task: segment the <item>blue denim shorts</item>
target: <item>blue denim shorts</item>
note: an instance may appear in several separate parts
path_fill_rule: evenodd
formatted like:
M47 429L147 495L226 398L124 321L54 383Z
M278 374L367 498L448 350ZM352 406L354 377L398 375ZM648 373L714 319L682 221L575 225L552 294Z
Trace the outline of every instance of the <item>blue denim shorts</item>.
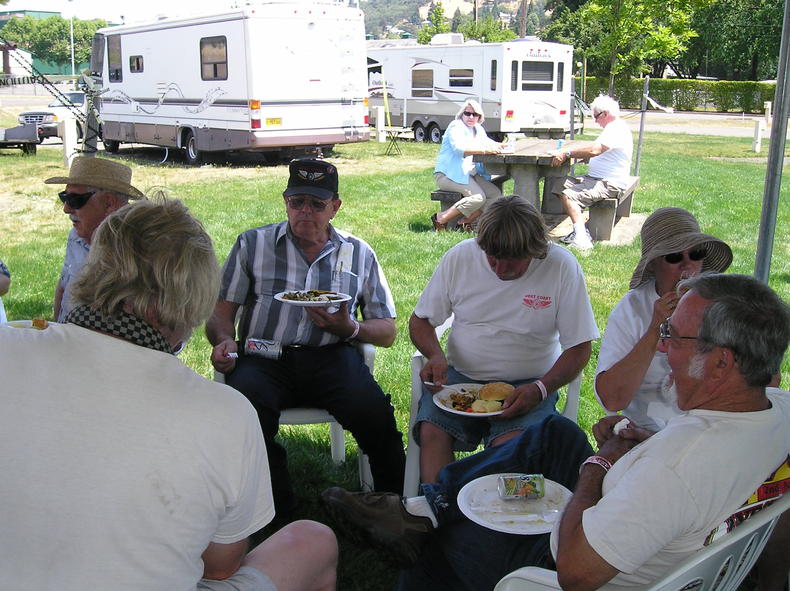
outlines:
M428 422L440 428L452 436L454 440L453 447L454 451L474 451L482 441L486 447L499 436L512 431L524 431L530 424L538 423L551 414L557 414L556 407L558 396L556 391L548 394L547 398L527 414L507 420L499 420L494 417L465 417L441 410L433 401L433 394L424 387L413 431L415 441L419 444L419 427L421 422ZM449 366L447 384L468 383L486 383L468 378ZM536 381L536 378L511 382L515 387Z
M235 574L228 578L222 580L202 579L198 582L197 591L277 591L275 586L266 574L252 567L246 566L242 566Z

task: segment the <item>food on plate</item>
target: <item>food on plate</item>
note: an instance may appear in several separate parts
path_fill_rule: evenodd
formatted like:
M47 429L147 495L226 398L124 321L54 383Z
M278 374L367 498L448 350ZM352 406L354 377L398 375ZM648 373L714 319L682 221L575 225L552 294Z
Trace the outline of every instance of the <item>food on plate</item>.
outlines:
M478 400L473 401L471 408L472 412L486 413L491 412L497 412L502 410L502 402L498 400Z
M498 483L498 490L499 494L502 499L538 499L543 497L545 493L545 477L541 474L511 474L499 476Z
M481 400L500 401L504 400L515 390L513 385L503 382L493 382L484 385L479 392L479 397Z
M477 400L476 395L462 388L461 391L451 393L446 401L446 405L449 407L462 412L473 412L472 407L473 403Z
M443 401L444 405L457 411L472 413L489 413L502 411L502 402L515 389L511 385L501 382L495 382L483 385L454 385L449 387L450 392Z
M33 319L32 320L32 327L35 329L39 330L43 330L47 328L48 326L48 321L45 319L39 318L35 318Z
M329 302L343 299L343 296L335 292L323 290L309 290L305 291L297 291L287 292L283 294L282 298L287 300L319 302Z

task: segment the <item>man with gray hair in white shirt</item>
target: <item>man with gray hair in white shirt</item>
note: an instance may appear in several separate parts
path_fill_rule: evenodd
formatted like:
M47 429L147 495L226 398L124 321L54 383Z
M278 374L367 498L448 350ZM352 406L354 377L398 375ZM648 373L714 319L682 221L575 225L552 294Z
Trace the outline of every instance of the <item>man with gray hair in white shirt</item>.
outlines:
M565 212L570 218L573 224L573 231L560 240L582 251L592 250L593 245L582 214L582 209L608 197L617 197L628 185L633 148L632 134L626 123L620 117L620 109L618 103L611 97L601 94L591 104L594 121L604 129L596 140L585 146L555 152L551 166L559 166L567 160L574 158L578 160L589 160L589 168L587 174L577 177L567 177L561 192L557 193Z

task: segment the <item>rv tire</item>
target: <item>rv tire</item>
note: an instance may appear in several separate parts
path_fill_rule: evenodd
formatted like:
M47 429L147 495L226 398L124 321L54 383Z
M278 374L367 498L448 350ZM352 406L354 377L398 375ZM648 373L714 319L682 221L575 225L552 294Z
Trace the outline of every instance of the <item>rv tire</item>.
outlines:
M120 144L120 142L116 140L104 139L103 141L104 147L106 152L113 154L118 152Z
M415 122L412 127L414 136L414 140L417 142L423 142L427 141L425 128L420 122Z
M439 144L442 142L442 131L440 127L436 123L432 123L427 130L427 139L430 143Z
M201 164L202 156L197 146L196 137L192 131L186 131L184 144L186 160L189 165L197 165Z

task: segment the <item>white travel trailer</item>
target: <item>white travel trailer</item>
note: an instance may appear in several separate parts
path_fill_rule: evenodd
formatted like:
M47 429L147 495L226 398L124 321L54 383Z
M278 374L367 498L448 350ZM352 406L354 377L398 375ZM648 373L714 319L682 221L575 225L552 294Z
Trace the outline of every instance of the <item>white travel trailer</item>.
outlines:
M533 37L500 43L463 42L463 35L457 34L436 35L430 45L418 45L412 40L368 41L368 80L371 106L383 105L385 92L392 124L413 128L415 139L440 143L444 131L467 99L474 98L481 103L485 116L485 127L489 135L502 136L507 133L522 133L544 137L561 138L570 130L572 93L571 83L573 46L541 41Z
M263 152L267 158L304 155L331 148L335 144L369 140L365 56L364 19L361 10L337 2L319 3L292 2L261 3L216 14L179 19L166 19L148 24L100 28L94 39L91 68L101 93L98 103L104 146L110 153L118 150L120 143L138 143L185 149L187 161L195 165L201 161L201 153L242 150Z

